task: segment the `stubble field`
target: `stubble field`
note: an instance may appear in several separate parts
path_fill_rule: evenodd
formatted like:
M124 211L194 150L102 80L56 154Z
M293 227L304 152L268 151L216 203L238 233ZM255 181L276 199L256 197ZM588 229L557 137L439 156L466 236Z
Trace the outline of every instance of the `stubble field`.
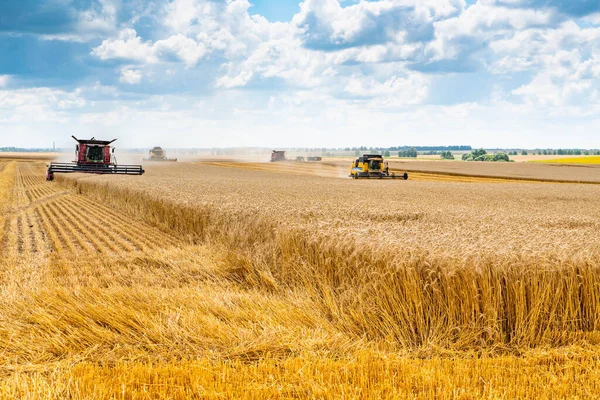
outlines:
M597 205L600 187L594 184L548 183L528 169L514 180L512 170L497 176L456 176L426 171L407 181L349 180L334 162L326 165L185 163L146 166L147 174L141 177L65 175L51 183L44 181L44 164L41 160L0 160L1 255L0 291L1 393L3 397L28 398L433 398L593 397L600 393L597 353L600 341L600 209ZM600 178L587 171L586 181Z

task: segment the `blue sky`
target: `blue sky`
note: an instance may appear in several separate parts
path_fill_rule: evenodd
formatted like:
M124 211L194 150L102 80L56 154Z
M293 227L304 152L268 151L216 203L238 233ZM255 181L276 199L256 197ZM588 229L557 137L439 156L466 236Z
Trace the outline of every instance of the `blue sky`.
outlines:
M253 5L249 10L250 15L258 14L263 16L273 22L279 21L280 22L286 22L291 20L294 15L300 11L299 2L292 0L281 0L277 1L271 0L256 0L249 2Z
M459 144L490 147L600 147L600 2L596 0L310 0L300 1L283 0L7 0L0 3L0 146L47 147L54 141L60 146L71 146L69 135L119 137L121 146L144 147L159 144L172 147L269 146L325 147Z

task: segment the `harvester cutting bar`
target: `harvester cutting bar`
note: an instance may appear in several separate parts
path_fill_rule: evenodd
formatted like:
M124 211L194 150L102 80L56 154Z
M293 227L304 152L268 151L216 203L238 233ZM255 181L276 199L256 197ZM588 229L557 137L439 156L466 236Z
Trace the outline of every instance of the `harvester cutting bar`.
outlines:
M49 174L57 172L58 173L65 173L78 172L100 174L111 174L134 175L141 175L145 172L141 165L95 165L91 164L87 165L85 164L81 165L70 163L50 163L48 170Z
M388 174L390 175L375 173L358 173L360 174L350 175L348 176L355 179L397 179L406 180L408 179L408 175L409 174L405 173L401 175L395 175L394 173Z
M176 162L179 160L176 158L155 158L149 157L151 158L143 158L143 161L147 161L172 162Z

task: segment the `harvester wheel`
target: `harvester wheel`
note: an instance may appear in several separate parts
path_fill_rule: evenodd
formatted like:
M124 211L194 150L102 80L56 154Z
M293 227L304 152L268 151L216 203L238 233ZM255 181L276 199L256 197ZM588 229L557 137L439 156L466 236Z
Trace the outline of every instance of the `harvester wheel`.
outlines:
M408 180L408 174L405 172L403 175L403 179L406 180Z

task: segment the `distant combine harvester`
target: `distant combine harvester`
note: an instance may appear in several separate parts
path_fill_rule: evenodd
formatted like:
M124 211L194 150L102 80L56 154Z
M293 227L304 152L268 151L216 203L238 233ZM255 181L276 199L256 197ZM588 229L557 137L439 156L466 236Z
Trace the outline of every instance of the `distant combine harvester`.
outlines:
M157 146L155 147L149 151L149 155L148 157L143 159L145 161L161 161L176 162L178 158L167 158L166 153L161 147Z
M286 151L281 151L273 150L271 156L271 162L289 161L286 157ZM294 161L301 162L307 161L311 162L315 162L322 161L322 157L314 156L302 157L304 156L297 156Z
M286 161L286 151L281 151L273 150L271 156L271 160L269 161L273 162Z

